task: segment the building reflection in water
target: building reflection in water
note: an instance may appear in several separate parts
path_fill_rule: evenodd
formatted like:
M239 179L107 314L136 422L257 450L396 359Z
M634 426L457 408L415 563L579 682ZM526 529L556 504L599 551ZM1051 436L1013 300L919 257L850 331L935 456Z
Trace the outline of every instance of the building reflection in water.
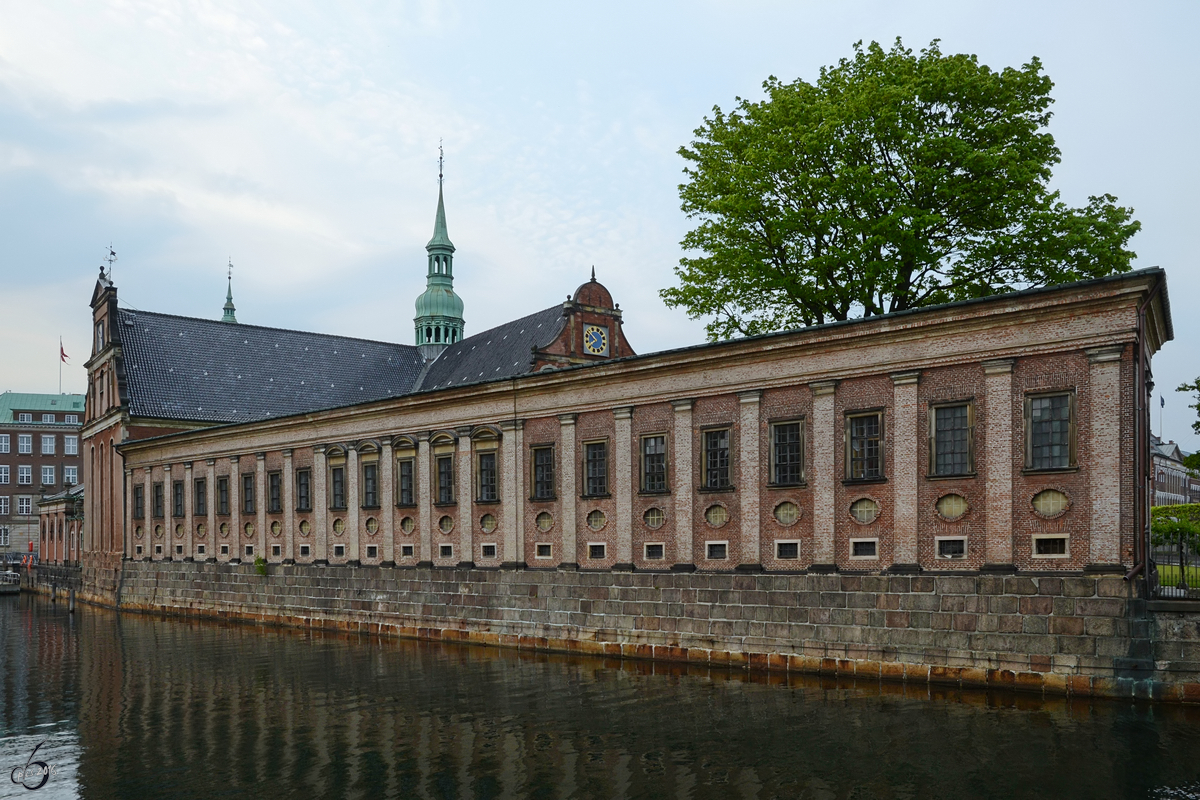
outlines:
M37 724L78 740L78 792L86 798L187 797L697 797L1014 797L1038 786L1037 795L1066 797L1155 796L1156 787L1195 787L1200 767L1184 754L1200 752L1200 714L1195 709L1067 700L803 677L688 669L647 663L525 654L505 650L319 634L81 609L73 618L44 600L22 597L2 609L4 758L14 759L16 738L38 735ZM53 780L38 797L76 796L67 774Z

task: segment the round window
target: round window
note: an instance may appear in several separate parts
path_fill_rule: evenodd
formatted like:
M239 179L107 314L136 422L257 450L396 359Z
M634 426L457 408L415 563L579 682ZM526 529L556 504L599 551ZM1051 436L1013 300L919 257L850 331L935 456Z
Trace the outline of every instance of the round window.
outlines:
M936 504L936 508L939 514L945 519L951 521L956 520L965 514L969 508L968 501L962 496L957 494L948 494L941 497Z
M540 512L535 519L535 523L538 530L543 532L548 531L553 527L553 516L548 512Z
M448 515L444 515L439 519L438 526L441 531L446 534L450 533L454 527L454 519Z
M496 529L497 525L495 517L490 513L484 515L480 520L480 527L483 532L490 533Z
M379 526L378 519L371 517L367 519L365 526L368 533L374 535L378 530Z
M196 536L201 539L205 538L207 530L205 523L201 523L197 525L196 532Z
M774 518L781 524L787 526L793 525L799 519L800 511L796 504L790 501L786 501L777 505L774 510Z
M603 511L597 509L592 511L588 514L586 519L588 527L593 530L599 530L605 526L606 522L606 516Z
M401 520L400 527L403 532L410 535L415 529L415 521L411 516L406 516Z
M222 522L219 526L219 532L222 537L227 537L229 534L229 527L228 523Z
M255 532L255 527L253 522L247 522L244 527L244 533L245 537L249 538L253 537Z
M306 520L302 520L299 525L299 530L300 534L304 536L308 536L311 530L310 523Z
M333 530L336 535L343 535L345 528L345 524L343 519L338 518L333 521Z
M857 500L851 505L850 512L853 518L858 522L862 524L868 524L874 522L878 517L880 510L879 504L875 500L868 498L862 498Z
M1052 489L1046 489L1035 495L1032 499L1032 505L1037 513L1046 517L1058 516L1066 512L1070 506L1070 500L1067 495L1060 491Z
M656 529L662 526L665 521L665 514L663 510L659 508L650 508L644 513L643 518L646 525L652 529Z
M705 510L705 520L713 527L720 527L727 523L729 517L727 509L723 506L719 505L714 505Z

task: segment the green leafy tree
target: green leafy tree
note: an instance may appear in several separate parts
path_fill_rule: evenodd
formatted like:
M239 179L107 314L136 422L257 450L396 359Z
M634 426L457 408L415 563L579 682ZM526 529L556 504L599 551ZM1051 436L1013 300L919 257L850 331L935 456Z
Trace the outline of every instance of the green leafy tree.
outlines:
M1176 391L1181 392L1189 392L1196 393L1197 397L1197 402L1188 406L1197 411L1197 415L1198 419L1192 423L1193 431L1200 436L1200 376L1194 382L1181 384ZM1188 465L1193 469L1197 469L1198 464Z
M1128 271L1134 254L1125 245L1141 225L1110 195L1093 196L1084 208L1069 208L1048 185L1060 152L1048 131L1051 82L1036 57L1019 69L992 70L969 55L942 55L936 40L916 55L898 40L891 50L856 43L854 57L822 69L816 83L765 81L766 100L742 100L730 114L717 107L679 154L688 162L680 192L684 212L699 223L681 242L689 253L675 270L680 284L660 291L669 306L685 308L692 318L712 317L706 331L712 340L865 316Z

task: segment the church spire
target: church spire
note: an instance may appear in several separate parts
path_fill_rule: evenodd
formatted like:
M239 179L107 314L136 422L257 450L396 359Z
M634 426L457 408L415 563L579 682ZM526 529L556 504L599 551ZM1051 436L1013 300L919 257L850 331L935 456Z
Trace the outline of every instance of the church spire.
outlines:
M448 235L443 192L443 159L439 145L439 194L433 236L426 247L428 255L427 289L416 301L415 332L416 343L427 361L437 357L446 346L462 340L464 324L462 300L453 291L453 256L455 248Z
M228 269L227 297L224 307L224 314L221 321L227 323L237 323L232 295L232 288L231 284L232 278L232 263L230 258Z

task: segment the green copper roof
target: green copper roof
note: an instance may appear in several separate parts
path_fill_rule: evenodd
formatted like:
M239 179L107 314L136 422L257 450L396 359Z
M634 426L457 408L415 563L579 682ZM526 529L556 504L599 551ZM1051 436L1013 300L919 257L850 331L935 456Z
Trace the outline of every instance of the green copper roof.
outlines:
M428 317L435 317L461 319L464 307L462 299L455 294L447 278L445 285L439 285L434 282L439 280L440 276L429 277L429 285L423 294L419 296L416 302L416 317L420 319Z
M70 413L82 415L84 404L84 395L76 394L51 394L19 393L8 391L0 394L0 424L14 422L13 410ZM41 422L38 417L34 422Z
M231 284L231 277L228 283L226 304L224 306L224 314L221 321L228 323L237 323L235 312L235 307L233 302Z
M439 194L435 224L435 228L433 237L427 245L427 249L431 249L437 247L445 247L452 251L454 250L454 246L448 236L446 218L441 184L439 183Z

